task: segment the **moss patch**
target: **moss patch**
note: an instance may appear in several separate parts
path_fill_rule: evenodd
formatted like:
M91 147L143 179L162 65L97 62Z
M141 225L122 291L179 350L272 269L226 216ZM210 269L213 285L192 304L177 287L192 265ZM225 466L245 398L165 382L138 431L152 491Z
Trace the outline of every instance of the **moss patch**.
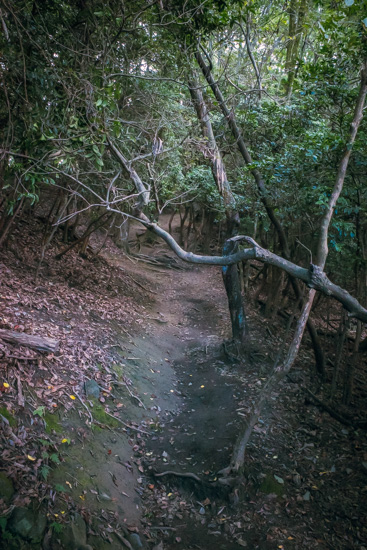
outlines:
M112 428L117 428L119 425L118 421L111 417L112 416L107 415L102 405L97 402L98 401L93 399L94 406L92 412L93 417L95 420Z
M123 365L115 363L115 364L112 365L113 370L115 371L119 378L120 380L123 376L124 370L125 369L125 365Z
M278 496L282 496L284 493L284 485L281 484L276 481L272 475L268 473L261 483L260 488L259 486L260 491L261 491L267 494L275 494Z
M0 492L1 498L3 498L6 503L9 504L14 494L14 489L12 481L2 472L0 472Z
M16 418L12 415L11 414L5 406L1 407L0 408L0 414L5 417L8 421L10 426L12 427L16 427L17 426L17 422Z
M44 418L46 425L46 430L45 428L46 433L51 434L52 432L61 433L62 431L62 427L59 418L57 414L51 414L50 412L46 412L44 416Z

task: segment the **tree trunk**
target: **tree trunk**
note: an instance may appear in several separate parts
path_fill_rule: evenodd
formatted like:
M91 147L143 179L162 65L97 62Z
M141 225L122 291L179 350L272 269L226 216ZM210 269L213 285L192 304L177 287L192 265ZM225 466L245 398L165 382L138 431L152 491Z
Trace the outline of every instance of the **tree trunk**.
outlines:
M193 102L202 130L203 137L207 140L206 154L210 157L212 174L218 190L223 200L227 223L227 233L230 237L234 235L239 224L239 215L236 209L236 202L229 184L223 159L215 138L207 107L201 90L196 80L189 82L190 92ZM230 313L233 339L238 342L243 343L246 331L246 325L245 316L241 286L237 265L222 268L223 279L227 295ZM227 255L238 251L238 243L230 239L226 241L223 250L223 254Z
M234 112L229 110L217 83L213 77L210 68L206 64L201 54L198 50L195 55L197 61L203 73L217 100L221 110L226 119L239 150L246 164L253 165L253 160L235 118ZM287 236L271 202L270 194L268 193L262 176L258 169L254 168L250 170L254 178L259 192L260 198L271 221L277 233L281 249L283 254L286 259L290 260L291 256ZM309 329L312 341L316 346L314 349L317 368L319 372L324 373L325 369L325 365L321 346L318 340L317 333L310 318L307 325ZM292 278L291 282L296 295L297 301L302 293L297 281Z
M226 290L228 301L231 320L232 332L233 340L242 344L244 341L247 334L246 327L246 320L242 297L240 279L237 264L229 266L224 266L222 269L222 273L224 284ZM236 237L226 240L223 249L223 255L226 256L238 252L238 242L235 241Z

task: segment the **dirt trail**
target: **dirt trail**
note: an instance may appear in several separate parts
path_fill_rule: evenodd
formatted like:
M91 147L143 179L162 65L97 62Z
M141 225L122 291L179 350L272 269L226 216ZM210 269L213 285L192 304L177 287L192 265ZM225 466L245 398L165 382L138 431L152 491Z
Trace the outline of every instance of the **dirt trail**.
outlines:
M236 432L236 402L240 395L218 349L229 328L225 294L222 290L220 269L180 265L178 270L151 267L144 264L130 262L123 256L108 257L109 261L134 277L144 271L144 286L154 293L153 305L145 307L146 315L142 320L139 335L116 331L115 345L121 359L110 366L112 370L128 379L130 391L136 398L130 396L124 387L113 388L114 405L120 402L126 423L133 421L138 430L150 432L152 436L147 439L144 434L128 429L126 434L120 435L113 424L106 430L84 428L77 416L70 414L63 419L63 431L72 435L74 444L63 454L64 461L53 473L52 484L62 486L68 485L68 494L93 514L101 516L102 522L92 521L95 535L88 538L88 542L101 550L121 547L104 529L104 525L115 513L117 519L133 529L135 525L141 534L143 515L152 513L144 505L144 490L151 482L152 466L162 472L165 466L183 471L194 471L210 479L219 468L227 465ZM94 419L98 421L98 410L90 409Z

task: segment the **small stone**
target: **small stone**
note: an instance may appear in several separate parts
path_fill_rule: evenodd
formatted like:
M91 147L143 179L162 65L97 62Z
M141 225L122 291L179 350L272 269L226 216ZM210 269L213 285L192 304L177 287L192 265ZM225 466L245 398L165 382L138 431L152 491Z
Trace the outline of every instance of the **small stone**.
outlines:
M306 492L303 496L303 500L305 501L309 501L310 499L310 491L306 491Z
M84 384L85 388L85 391L88 398L94 398L99 399L100 395L100 390L99 386L95 380L91 379L92 380L86 380Z
M55 538L59 538L63 548L70 550L78 550L82 548L86 550L87 545L86 544L87 540L86 531L86 524L82 517L78 513L72 522L66 525L63 529L60 534L57 534Z
M144 548L141 540L139 535L135 533L133 533L128 536L128 539L130 543L134 550L139 550Z
M101 492L100 491L99 496L101 499L102 500L107 501L111 501L112 499L107 493Z
M296 486L300 486L301 484L301 478L300 474L296 473L293 477L293 481Z
M33 543L41 543L47 522L45 516L38 512L27 508L16 508L12 514L9 523L9 530L14 534L19 536L24 539L29 540Z

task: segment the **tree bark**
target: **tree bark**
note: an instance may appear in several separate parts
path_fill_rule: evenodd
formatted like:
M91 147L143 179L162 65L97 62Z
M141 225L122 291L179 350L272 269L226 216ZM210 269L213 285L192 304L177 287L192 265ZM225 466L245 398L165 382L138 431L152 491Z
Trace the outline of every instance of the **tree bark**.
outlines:
M193 102L202 130L203 136L207 141L206 153L210 156L212 173L219 192L223 200L227 222L227 234L230 236L234 235L239 223L239 215L236 209L236 202L229 184L223 159L215 138L207 107L204 100L202 92L197 83L195 80L188 83ZM245 313L238 270L237 265L223 267L222 272L223 280L227 296L231 320L232 334L234 340L241 343L244 341L246 334L246 326ZM238 250L238 243L234 240L230 239L226 241L223 250L223 254L228 255Z
M203 136L207 141L206 149L204 154L210 157L212 174L219 193L223 199L227 221L228 236L233 236L236 228L239 224L239 215L236 206L236 202L229 184L223 159L215 138L207 107L201 90L196 80L189 81L189 88L192 99L202 131Z
M241 343L244 343L247 334L246 325L246 319L243 302L238 269L238 264L228 266L224 266L222 269L223 280L227 295L231 320L232 334L234 341ZM235 237L227 240L224 245L223 252L224 256L234 253L238 250L238 242Z

